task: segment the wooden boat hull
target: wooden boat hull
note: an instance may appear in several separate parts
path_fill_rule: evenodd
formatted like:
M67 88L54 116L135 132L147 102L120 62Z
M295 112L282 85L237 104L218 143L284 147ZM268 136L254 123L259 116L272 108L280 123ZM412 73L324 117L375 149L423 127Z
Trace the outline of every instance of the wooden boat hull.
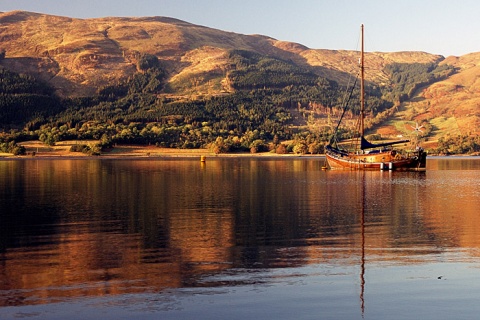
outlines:
M337 152L334 148L326 151L326 158L330 169L370 170L401 170L426 171L426 153L421 149L410 154L402 155L399 154L394 151L386 151L373 153L355 154Z

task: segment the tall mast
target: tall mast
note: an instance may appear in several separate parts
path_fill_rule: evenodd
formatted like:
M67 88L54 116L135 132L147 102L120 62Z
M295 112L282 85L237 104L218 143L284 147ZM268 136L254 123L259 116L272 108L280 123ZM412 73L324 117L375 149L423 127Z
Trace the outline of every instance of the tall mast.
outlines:
M361 58L360 62L361 74L361 78L360 99L360 108L361 106L360 115L360 134L362 138L364 135L364 128L365 106L365 98L364 77L364 26L362 23L361 28Z

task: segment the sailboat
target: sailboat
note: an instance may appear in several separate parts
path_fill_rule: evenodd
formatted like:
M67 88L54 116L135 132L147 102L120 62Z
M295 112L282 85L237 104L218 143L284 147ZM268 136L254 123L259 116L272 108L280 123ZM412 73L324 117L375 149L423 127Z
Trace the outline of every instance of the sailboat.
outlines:
M364 51L364 26L362 23L361 28L361 46L360 69L360 104L359 127L359 135L355 142L355 146L353 150L346 150L336 141L337 132L341 121L343 117L341 117L334 134L325 148L326 160L330 169L372 170L406 170L425 171L427 154L421 147L417 146L415 150L409 152L394 149L392 146L409 142L409 140L404 140L374 144L368 141L365 137L364 126L365 110Z

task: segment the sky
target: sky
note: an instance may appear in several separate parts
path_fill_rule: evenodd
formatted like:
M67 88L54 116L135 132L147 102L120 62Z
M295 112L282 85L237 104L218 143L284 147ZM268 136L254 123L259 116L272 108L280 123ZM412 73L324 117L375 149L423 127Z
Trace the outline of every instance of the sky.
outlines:
M78 18L166 16L221 30L244 34L261 34L280 40L296 42L313 49L358 50L360 24L365 24L365 47L367 51L395 52L400 51L420 51L447 56L452 55L459 56L474 52L480 52L480 1L474 0L283 0L113 0L0 0L0 11L22 10Z

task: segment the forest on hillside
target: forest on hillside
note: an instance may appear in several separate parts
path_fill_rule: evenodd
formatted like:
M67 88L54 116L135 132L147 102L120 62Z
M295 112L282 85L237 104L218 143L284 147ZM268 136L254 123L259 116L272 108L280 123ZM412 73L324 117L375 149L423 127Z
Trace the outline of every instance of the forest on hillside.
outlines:
M117 143L154 145L175 148L192 148L209 147L216 152L249 151L253 152L271 150L278 152L320 153L331 135L332 125L313 129L307 126L307 119L341 113L347 90L335 82L318 76L307 68L300 67L290 62L247 51L231 50L229 57L231 69L227 76L234 93L226 95L210 96L195 100L187 99L170 99L160 93L165 89L167 74L158 59L154 55L143 54L137 64L138 72L126 81L99 89L95 96L79 98L61 99L54 94L54 89L31 76L16 74L0 68L0 150L22 153L17 143L22 141L38 139L50 145L63 140L85 140L94 139L100 141L93 153ZM456 71L451 67L432 64L393 64L386 67L385 72L391 77L391 84L385 88L367 84L367 111L372 117L366 124L372 128L391 117L395 105L412 96L419 87L440 80ZM472 141L469 150L479 151L479 141ZM348 138L352 136L351 129L342 129L341 134ZM449 146L441 145L443 152L456 152ZM287 145L280 143L287 140L292 142ZM357 107L352 103L354 113Z

